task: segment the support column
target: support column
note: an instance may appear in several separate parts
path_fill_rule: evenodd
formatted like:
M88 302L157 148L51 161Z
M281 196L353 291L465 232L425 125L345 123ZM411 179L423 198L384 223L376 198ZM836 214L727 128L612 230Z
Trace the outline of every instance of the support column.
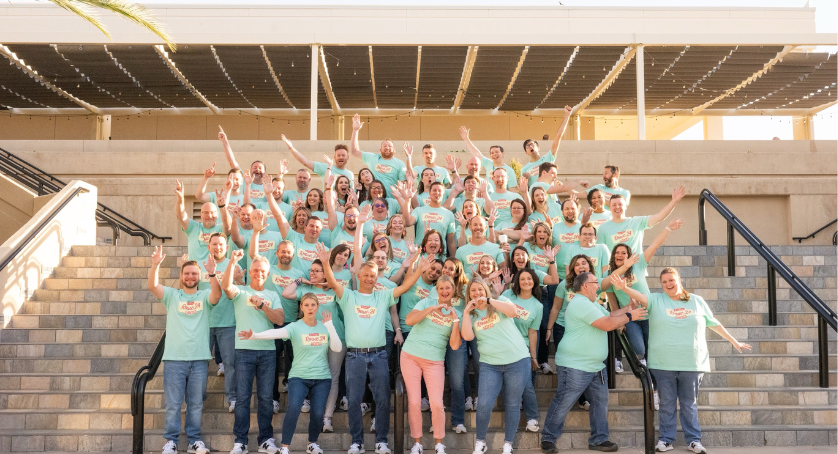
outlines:
M318 84L319 70L318 66L319 56L319 45L315 44L311 44L311 88L310 111L310 140L317 140L317 119L318 97Z
M580 140L595 140L595 132L596 128L595 117L591 116L580 116L579 118Z
M723 127L723 116L704 116L703 118L704 140L724 140Z
M635 55L636 75L637 105L638 135L638 140L646 140L645 111L645 96L644 61L644 45L639 44Z
M793 133L793 140L814 140L814 132L812 118L811 114L806 116L792 117Z
M111 134L111 115L100 115L96 117L96 140L110 140Z
M337 116L333 116L333 124L332 139L343 142L345 135L344 130L345 124L343 115L339 115Z

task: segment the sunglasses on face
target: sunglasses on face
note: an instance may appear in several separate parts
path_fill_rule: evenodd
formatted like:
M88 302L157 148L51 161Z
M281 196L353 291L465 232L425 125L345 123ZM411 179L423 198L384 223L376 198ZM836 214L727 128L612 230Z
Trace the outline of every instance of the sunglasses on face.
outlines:
M387 207L383 204L378 203L373 205L374 208L385 208Z

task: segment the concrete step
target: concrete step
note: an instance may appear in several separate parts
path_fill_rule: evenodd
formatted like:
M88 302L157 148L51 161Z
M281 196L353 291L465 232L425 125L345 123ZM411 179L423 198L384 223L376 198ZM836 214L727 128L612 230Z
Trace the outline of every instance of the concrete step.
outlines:
M19 314L10 319L9 326L16 328L44 328L67 329L85 329L89 328L100 329L115 329L128 328L135 329L146 328L165 329L165 315L130 315L110 314L88 315L29 315Z
M106 329L70 329L38 328L20 328L8 327L0 330L0 342L5 343L19 342L24 343L61 343L94 342L151 342L158 343L165 329L141 329L128 328Z

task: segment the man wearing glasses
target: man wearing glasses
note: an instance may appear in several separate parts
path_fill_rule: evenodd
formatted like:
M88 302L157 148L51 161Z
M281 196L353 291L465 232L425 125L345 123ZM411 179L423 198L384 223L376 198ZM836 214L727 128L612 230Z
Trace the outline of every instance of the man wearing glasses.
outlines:
M604 362L608 353L607 332L621 327L630 321L644 319L647 313L643 307L631 304L610 313L596 301L599 288L598 278L592 273L579 273L573 283L573 290L577 295L569 301L565 316L565 334L557 348L556 361L559 386L546 414L541 444L543 453L558 453L556 442L562 433L566 417L583 392L590 403L589 419L591 430L588 449L606 452L616 452L619 446L609 440L609 431L607 418L608 404L608 385Z
M566 274L569 270L569 264L573 257L583 254L590 258L593 265L592 272L600 279L607 273L609 265L610 256L610 252L605 245L596 243L597 239L597 230L591 222L582 225L579 229L579 241L570 245L566 250L563 261L556 264L565 270Z
M434 229L442 235L446 242L448 257L454 257L457 247L455 236L455 219L453 213L441 205L445 189L443 184L437 181L432 184L427 205L416 208L411 211L409 201L415 194L415 188L404 188L401 193L406 196L400 200L401 208L405 218L405 227L416 225L415 238L416 245L421 243L427 230Z

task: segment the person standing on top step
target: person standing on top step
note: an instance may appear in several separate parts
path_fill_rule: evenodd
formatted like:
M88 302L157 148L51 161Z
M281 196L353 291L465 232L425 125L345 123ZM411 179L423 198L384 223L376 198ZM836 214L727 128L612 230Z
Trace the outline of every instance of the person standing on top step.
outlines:
M707 326L732 345L740 354L743 349L751 351L751 346L736 340L715 318L709 306L702 297L690 293L683 288L679 274L675 268L665 268L660 275L661 283L664 293L645 294L627 286L624 278L614 275L610 278L612 285L647 308L650 328L649 341L650 352L649 369L655 379L660 399L660 438L655 448L659 452L672 451L676 435L676 409L680 405L680 419L688 449L695 453L707 453L702 445L697 406L698 390L705 373L710 372L709 353L705 335Z
M341 175L346 176L350 182L350 186L354 191L354 177L353 172L345 168L349 158L349 150L347 146L343 144L339 144L334 147L334 153L332 159L324 154L323 156L325 163L311 160L307 158L294 147L291 141L282 133L281 138L287 146L293 157L301 164L316 174L321 177L321 187L325 188L327 170L330 170L332 174L336 176Z
M294 434L300 412L310 394L311 400L309 405L310 416L306 454L324 454L317 442L322 430L322 421L332 381L327 357L329 351L338 352L342 351L342 345L332 322L332 317L329 311L320 311L319 297L313 293L306 293L300 298L299 311L302 315L300 319L281 328L255 333L251 330L239 332L239 339L244 341L266 339L286 339L291 342L297 359L290 370L288 388L288 403L282 426L282 436L280 454L289 454L291 441Z
M183 183L176 179L176 185L175 192L176 196L175 207L176 217L181 228L187 237L187 255L189 260L200 261L206 260L210 253L208 247L210 237L215 233L220 233L224 231L223 227L218 222L219 212L215 204L207 202L201 206L201 222L190 219L185 209L184 202L184 194Z
M608 353L607 332L621 327L631 320L640 320L646 316L646 309L631 305L610 313L597 302L599 281L593 273L583 272L574 279L573 290L576 294L568 304L565 314L566 331L556 351L558 387L547 412L541 439L541 450L546 453L558 453L556 442L563 432L566 417L583 392L590 404L589 415L591 434L588 441L589 449L605 452L616 452L619 446L609 440L608 415L608 379L604 363Z
M148 289L166 307L166 339L165 343L163 377L165 408L165 424L163 436L167 441L162 450L162 454L175 454L181 427L181 407L185 399L187 405L186 412L185 430L189 445L189 452L204 454L210 452L201 440L201 422L203 403L206 392L208 362L212 357L209 347L209 322L211 307L218 303L221 293L217 281L211 290L197 290L201 277L201 269L196 261L187 261L180 268L180 290L164 286L159 283L159 267L165 257L162 247L158 246L152 255L148 276ZM208 268L214 272L215 263L211 258L207 263Z
M514 170L508 165L504 163L504 150L502 146L498 145L493 145L489 147L489 152L490 158L485 157L470 139L469 134L470 130L463 126L459 127L459 134L464 141L468 150L475 158L479 159L482 167L485 168L485 174L487 179L492 179L495 168L504 168L508 177L506 189L511 189L517 181Z
M457 249L455 221L453 213L441 206L445 189L443 184L437 181L431 185L430 194L427 205L410 210L409 200L416 194L416 190L408 185L401 185L400 192L403 197L400 201L406 228L416 225L415 232L415 241L420 243L428 230L433 229L440 233L445 239L449 258L455 255Z
M406 180L406 165L402 161L395 158L395 149L393 141L389 139L382 140L378 154L361 151L358 140L358 134L364 123L360 119L359 115L355 114L353 118L353 130L350 145L351 154L355 157L361 159L365 165L369 167L375 178L383 183L385 188L389 188L398 182Z
M425 168L429 168L433 170L435 175L435 180L444 184L446 188L450 187L452 183L448 170L444 167L436 165L435 161L437 154L433 144L425 144L422 150L422 154L424 161L422 165L412 166L413 147L407 142L403 142L403 147L407 160L407 172L410 173L409 177L415 180L417 184L421 184L420 181L422 172Z
M598 184L588 189L587 192L590 193L594 190L599 190L603 192L604 196L604 207L608 210L610 206L610 200L612 195L617 194L621 195L626 201L627 206L630 202L631 194L629 190L620 187L618 180L620 176L620 171L619 167L612 165L606 165L603 171L603 184Z
M594 188L587 193L587 199L589 206L585 211L590 213L590 223L594 225L598 229L600 225L612 219L612 214L610 210L605 209L605 193L599 189Z
M295 189L286 189L283 193L283 201L290 204L300 197L304 200L308 192L311 179L311 174L307 169L303 168L297 171L295 178ZM284 175L279 175L280 179L284 177Z
M651 228L667 218L685 195L686 191L682 185L672 190L672 200L656 214L648 216L627 217L626 212L628 205L627 199L618 194L612 195L610 202L610 206L612 214L612 220L604 223L599 227L597 243L605 244L611 251L617 244L625 243L633 250L641 250L643 243L643 231Z
M562 137L566 129L572 113L572 108L565 105L564 110L565 117L559 127L556 137L553 141L549 153L543 156L540 155L540 151L538 143L532 139L527 139L523 144L525 154L529 157L530 161L521 168L521 176L527 179L528 185L531 185L537 181L538 177L538 166L545 162L555 162Z
M261 161L257 160L252 163L249 172L253 177L252 183L245 185L245 190L250 191L250 195L251 203L260 202L264 202L267 196L257 187L262 185L265 172L265 164ZM224 149L225 156L231 169L238 169L243 171L236 159L223 128L219 124L219 132L218 137L221 142Z

